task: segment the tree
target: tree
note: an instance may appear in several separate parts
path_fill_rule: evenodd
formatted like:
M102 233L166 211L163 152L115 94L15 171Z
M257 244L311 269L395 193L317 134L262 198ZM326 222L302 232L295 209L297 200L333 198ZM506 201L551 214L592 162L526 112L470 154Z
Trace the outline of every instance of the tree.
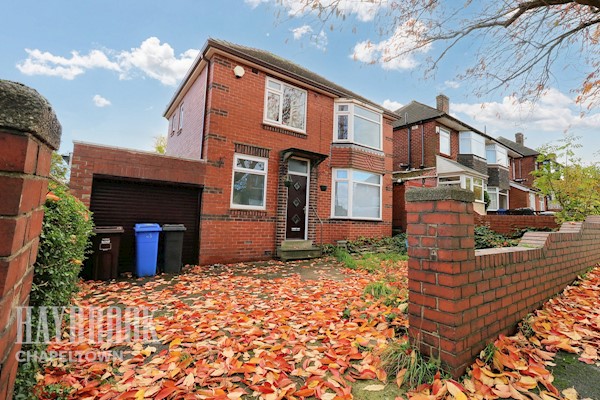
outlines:
M545 196L552 196L562 208L557 215L558 222L571 221L583 221L587 215L600 215L600 165L596 163L582 165L580 160L574 157L574 149L580 147L575 136L568 135L556 145L547 145L542 147L538 158L539 168L533 174L535 178L534 184Z
M313 15L320 24L331 23L330 28L334 28L336 20L346 20L350 14L356 14L360 20L373 20L380 33L390 37L379 50L381 55L378 61L389 62L405 57L410 58L421 52L432 52L432 56L424 60L425 77L433 74L452 51L462 55L467 53L472 61L456 79L467 80L475 85L475 94L480 95L496 90L510 91L520 100L535 100L548 89L554 74L567 69L578 74L577 102L591 107L600 101L600 63L598 59L600 34L600 0L487 0L475 1L403 0L365 0L361 1L337 0L276 0L294 16ZM475 54L470 54L473 45Z
M153 148L154 146L154 151L159 154L166 154L167 141L167 137L165 136L156 136L154 141Z

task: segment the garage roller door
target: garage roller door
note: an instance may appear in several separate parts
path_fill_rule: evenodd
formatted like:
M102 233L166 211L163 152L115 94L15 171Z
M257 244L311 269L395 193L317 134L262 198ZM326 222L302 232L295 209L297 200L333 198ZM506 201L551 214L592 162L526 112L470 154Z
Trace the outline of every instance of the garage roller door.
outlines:
M136 223L184 224L187 229L184 235L182 261L188 264L194 264L198 262L199 227L199 220L201 189L196 186L173 184L151 181L94 176L90 208L93 213L94 222L98 226L110 226L119 225L124 227L125 232L122 236L119 263L120 272L132 271L134 264L135 245L133 228Z

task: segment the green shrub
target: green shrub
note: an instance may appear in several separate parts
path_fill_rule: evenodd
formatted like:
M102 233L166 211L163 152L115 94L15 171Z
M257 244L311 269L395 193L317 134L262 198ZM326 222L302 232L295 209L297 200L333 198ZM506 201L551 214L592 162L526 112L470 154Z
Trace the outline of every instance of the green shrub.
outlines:
M426 359L421 355L416 346L412 346L407 340L403 342L392 342L381 352L381 363L389 378L395 378L402 370L402 378L399 383L399 387L405 387L409 389L415 388L424 383L432 383L438 371L444 377L449 376L442 368L440 360L432 358Z
M503 247L516 246L519 241L502 235L492 230L486 225L480 225L474 227L475 249Z
M83 203L70 194L66 186L55 181L50 181L49 190L44 207L44 217L37 258L34 268L34 274L29 303L30 307L50 306L59 307L68 306L73 295L77 290L77 283L82 264L88 252L93 225L90 213ZM15 399L28 399L33 397L31 387L35 382L35 375L39 368L37 364L31 362L20 364L15 387ZM22 351L41 351L45 350L45 345L23 345ZM34 307L32 315L32 323L34 331L37 325L36 311Z

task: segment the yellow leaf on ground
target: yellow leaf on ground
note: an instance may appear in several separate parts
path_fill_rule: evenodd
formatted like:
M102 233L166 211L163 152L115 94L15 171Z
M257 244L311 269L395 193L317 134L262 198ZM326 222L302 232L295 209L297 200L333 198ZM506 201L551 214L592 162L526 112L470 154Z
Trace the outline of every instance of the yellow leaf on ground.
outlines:
M568 400L578 400L578 394L574 387L570 388L569 388L562 391L563 396Z
M447 388L450 393L455 399L460 400L467 400L467 396L463 393L462 389L454 382L450 380L448 381L447 382Z
M386 385L367 385L369 386L365 386L362 390L369 391L373 392L380 391L384 390L385 386Z

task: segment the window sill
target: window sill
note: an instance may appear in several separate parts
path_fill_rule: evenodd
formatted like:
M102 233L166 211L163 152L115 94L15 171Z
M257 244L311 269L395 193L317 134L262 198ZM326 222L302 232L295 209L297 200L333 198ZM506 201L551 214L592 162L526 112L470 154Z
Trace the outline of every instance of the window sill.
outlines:
M286 125L278 124L274 122L268 121L263 120L263 126L267 126L273 128L279 129L291 132L298 134L307 135L306 130L303 130L291 127Z
M181 128L177 131L177 135L179 136L182 132L182 128Z
M383 222L382 218L376 218L356 217L347 217L335 216L331 216L330 219L332 220L341 221L345 220L350 221L357 221L376 222Z
M334 140L331 144L336 145L339 147L354 147L360 150L375 152L379 155L384 155L383 150L377 148L354 142L342 140Z
M266 212L266 207L262 207L244 206L232 205L234 204L230 205L230 211L259 211Z

